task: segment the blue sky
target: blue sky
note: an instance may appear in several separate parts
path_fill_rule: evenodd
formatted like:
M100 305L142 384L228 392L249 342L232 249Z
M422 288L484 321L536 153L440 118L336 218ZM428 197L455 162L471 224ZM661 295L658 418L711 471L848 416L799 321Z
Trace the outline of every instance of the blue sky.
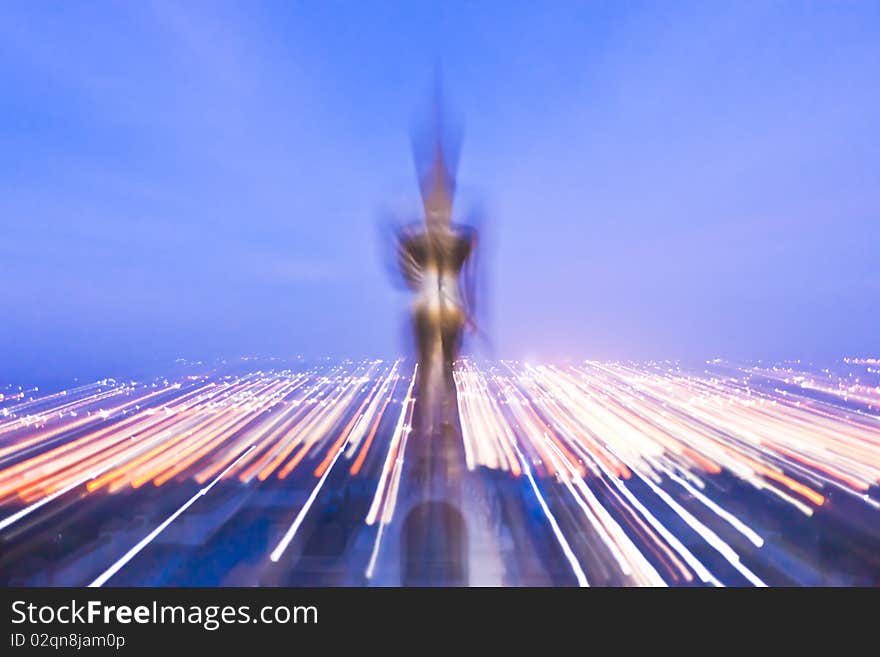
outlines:
M387 356L401 351L404 294L393 289L384 270L376 223L384 208L416 208L417 194L409 141L411 126L428 99L435 62L441 62L447 97L465 126L459 174L462 213L478 203L486 212L487 329L495 355L540 358L788 357L821 358L880 352L880 84L880 3L712 3L486 2L1 3L0 16L0 303L0 377L11 380L46 372L99 373L155 360L256 354L275 355Z

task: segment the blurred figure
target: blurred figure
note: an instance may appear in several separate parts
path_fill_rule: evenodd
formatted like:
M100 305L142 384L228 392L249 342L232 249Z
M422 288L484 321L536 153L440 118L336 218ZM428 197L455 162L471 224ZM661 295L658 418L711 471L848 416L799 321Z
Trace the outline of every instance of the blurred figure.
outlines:
M438 431L454 432L456 410L453 365L458 356L465 327L476 329L474 318L474 283L471 269L467 265L476 251L476 231L471 228L453 224L451 219L455 182L447 160L438 129L433 146L433 156L425 172L420 172L420 185L424 211L424 224L403 227L397 234L397 259L401 274L415 296L411 311L419 362L418 394L420 415L419 428L424 435L436 435Z

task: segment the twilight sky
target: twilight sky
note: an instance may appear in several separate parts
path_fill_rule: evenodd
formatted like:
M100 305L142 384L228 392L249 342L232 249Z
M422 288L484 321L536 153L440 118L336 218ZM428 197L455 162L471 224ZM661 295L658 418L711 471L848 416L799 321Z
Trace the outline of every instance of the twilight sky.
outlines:
M417 207L410 128L428 99L435 62L441 62L448 99L465 126L459 177L462 213L477 203L486 210L487 333L498 356L546 358L790 357L821 358L880 352L880 2L649 3L633 2L369 2L2 2L0 15L0 381L27 380L51 373L90 376L164 360L241 355L389 356L400 352L405 295L389 284L376 225L383 208Z

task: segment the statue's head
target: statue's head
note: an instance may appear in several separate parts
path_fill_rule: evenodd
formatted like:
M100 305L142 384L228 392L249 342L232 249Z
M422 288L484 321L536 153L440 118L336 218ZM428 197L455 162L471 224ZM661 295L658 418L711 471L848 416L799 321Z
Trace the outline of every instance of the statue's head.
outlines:
M424 210L426 227L429 232L445 231L450 227L453 200L455 191L455 173L461 141L460 127L454 121L450 122L444 107L438 71L432 103L430 124L423 126L413 134L413 152Z
M431 166L421 180L421 189L426 225L429 231L448 228L451 221L452 204L454 195L454 180L445 163L441 146L438 141L436 146L434 159Z

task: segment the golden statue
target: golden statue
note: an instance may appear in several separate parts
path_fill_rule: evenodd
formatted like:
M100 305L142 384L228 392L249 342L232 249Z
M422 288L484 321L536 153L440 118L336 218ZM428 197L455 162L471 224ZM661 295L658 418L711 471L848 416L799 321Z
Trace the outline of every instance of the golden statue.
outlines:
M415 292L411 313L419 361L418 395L420 411L419 429L425 435L433 435L442 430L454 430L454 419L457 409L453 376L453 363L457 359L465 326L474 327L473 286L470 280L462 280L469 273L465 265L476 249L476 231L469 227L453 224L451 220L455 185L454 175L450 170L438 134L434 146L433 158L426 172L419 178L424 211L424 224L409 225L398 232L397 253L400 270L409 288Z

